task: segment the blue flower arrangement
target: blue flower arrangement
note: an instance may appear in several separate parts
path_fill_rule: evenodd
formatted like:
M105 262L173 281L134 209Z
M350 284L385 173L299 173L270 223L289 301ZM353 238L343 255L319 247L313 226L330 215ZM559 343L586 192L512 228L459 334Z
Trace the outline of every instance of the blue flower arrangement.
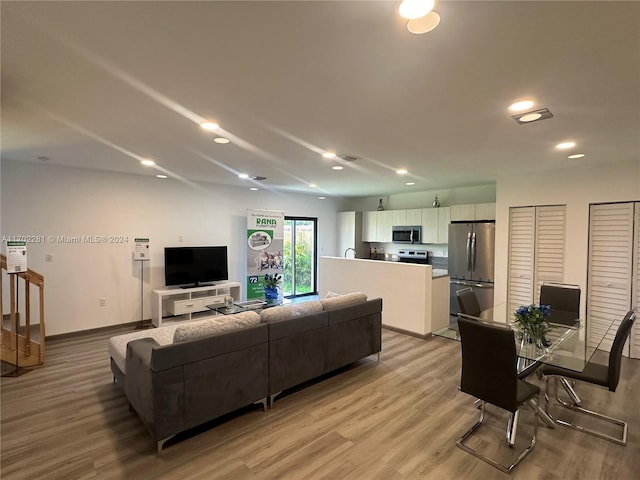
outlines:
M539 346L548 346L549 344L545 336L551 328L546 318L550 314L551 308L549 305L538 305L533 304L526 306L520 306L514 314L515 320L529 336L531 340Z

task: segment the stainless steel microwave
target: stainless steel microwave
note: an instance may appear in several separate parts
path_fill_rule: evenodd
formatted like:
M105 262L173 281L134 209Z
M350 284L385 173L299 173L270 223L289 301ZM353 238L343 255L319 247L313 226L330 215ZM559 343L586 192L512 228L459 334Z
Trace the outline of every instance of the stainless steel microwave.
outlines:
M392 243L400 243L417 244L421 243L421 226L392 226Z

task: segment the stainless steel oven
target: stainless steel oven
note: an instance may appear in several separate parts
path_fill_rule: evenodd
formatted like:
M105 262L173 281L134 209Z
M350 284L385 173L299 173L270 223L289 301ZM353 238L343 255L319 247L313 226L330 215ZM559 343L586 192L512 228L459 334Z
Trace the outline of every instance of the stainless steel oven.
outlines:
M392 243L398 243L417 244L421 243L421 226L392 226Z

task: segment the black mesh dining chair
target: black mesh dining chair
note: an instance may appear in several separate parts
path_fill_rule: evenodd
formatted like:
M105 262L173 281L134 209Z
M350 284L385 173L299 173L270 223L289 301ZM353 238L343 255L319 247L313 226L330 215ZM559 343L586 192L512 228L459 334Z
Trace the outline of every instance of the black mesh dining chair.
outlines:
M485 415L485 402L511 412L510 421L516 420L519 407L533 399L537 400L540 391L539 387L520 380L517 375L516 362L516 350L514 333L510 328L486 322L460 317L458 321L462 348L462 369L460 390L477 398L481 401L479 420L457 441L457 446L506 473L510 472L532 449L536 442L538 419L537 407L534 409L535 423L533 437L530 443L510 465L505 465L468 446L465 442L483 423ZM507 434L507 444L512 445Z
M556 323L573 326L577 323L580 315L580 301L581 291L579 285L564 284L551 282L544 282L541 286L539 303L542 305L549 305L551 308L550 314L547 320L553 323Z
M618 385L621 371L622 356L624 344L629 336L633 324L636 318L636 313L632 309L625 316L619 326L610 351L608 365L603 365L589 361L582 372L573 371L549 365L545 365L542 370L543 375L547 376L546 383L545 407L547 413L557 424L575 429L613 442L622 445L626 445L628 426L626 422L584 408L577 401L568 402L560 397L558 390L558 381L567 378L607 387L611 392L615 392ZM550 391L549 386L551 380L554 380L554 397L560 406L598 418L612 424L622 427L622 432L619 438L554 417L551 413Z
M472 288L468 287L457 291L456 295L459 307L462 314L468 315L476 317L481 314L481 309L476 295Z

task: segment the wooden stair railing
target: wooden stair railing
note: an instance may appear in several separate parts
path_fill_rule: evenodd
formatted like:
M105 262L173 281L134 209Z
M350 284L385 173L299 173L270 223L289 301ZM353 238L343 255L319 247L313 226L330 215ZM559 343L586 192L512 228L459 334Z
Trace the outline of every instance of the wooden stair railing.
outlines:
M5 328L4 323L5 315L3 301L4 295L0 295L0 311L2 315L2 326L0 340L1 361L16 365L16 348L17 350L18 367L32 367L44 364L45 343L44 292L44 276L28 268L28 271L7 275L9 277L10 319L10 329ZM38 339L33 339L31 333L31 284L39 288L39 320ZM16 288L19 288L19 279L24 279L24 329L19 328L23 316L18 313L19 306L16 302ZM0 254L0 291L4 292L3 278L7 269L7 260L5 255Z

